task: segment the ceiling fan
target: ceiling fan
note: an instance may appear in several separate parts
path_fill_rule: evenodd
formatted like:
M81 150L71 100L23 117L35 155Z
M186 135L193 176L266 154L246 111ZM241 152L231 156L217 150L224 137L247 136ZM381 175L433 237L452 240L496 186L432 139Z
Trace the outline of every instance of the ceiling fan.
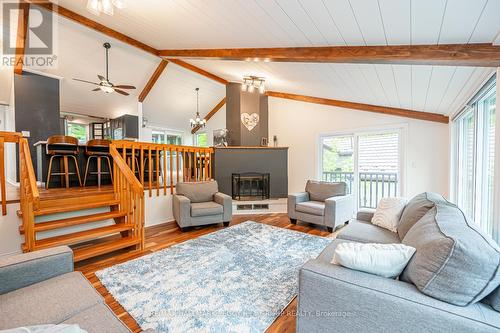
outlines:
M115 92L127 96L130 94L121 89L136 89L136 87L131 85L115 85L109 81L108 70L108 64L109 50L111 47L110 43L107 42L102 45L106 50L106 78L101 75L97 75L97 76L101 83L97 83L85 80L72 78L73 80L87 83L99 86L91 91L102 91L106 93L110 93Z

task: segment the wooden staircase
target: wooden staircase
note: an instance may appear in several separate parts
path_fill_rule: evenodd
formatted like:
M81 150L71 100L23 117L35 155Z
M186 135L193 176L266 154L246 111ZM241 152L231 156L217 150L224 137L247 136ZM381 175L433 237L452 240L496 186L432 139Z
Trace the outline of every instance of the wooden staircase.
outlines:
M39 192L34 176L27 142L21 140L20 144L21 178L21 208L18 215L24 220L18 231L25 236L24 251L33 251L63 245L67 245L73 248L75 262L118 250L127 248L142 249L144 245L144 191L142 186L117 152L114 147L109 147L114 163L113 186L42 190Z

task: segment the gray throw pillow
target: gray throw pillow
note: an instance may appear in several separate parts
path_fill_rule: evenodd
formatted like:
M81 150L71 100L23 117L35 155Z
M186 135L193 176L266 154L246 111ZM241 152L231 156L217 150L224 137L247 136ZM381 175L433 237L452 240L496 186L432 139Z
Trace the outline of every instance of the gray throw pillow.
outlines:
M305 191L309 193L310 201L319 201L323 202L330 197L346 195L347 186L345 182L334 182L336 183L319 181L307 180Z
M180 182L176 184L176 194L186 196L193 203L206 202L213 201L213 195L218 192L218 185L216 181L206 181L202 182Z
M425 192L416 196L409 201L405 207L401 216L397 229L398 234L401 240L404 238L406 234L416 222L420 220L430 209L434 207L435 202L445 203L446 201L441 195L434 193L429 192Z
M418 249L399 278L404 281L413 283L424 294L449 303L461 306L465 306L479 301L489 294L500 285L500 273L498 268L500 263L500 249L490 237L477 230L475 226L468 222L461 210L453 204L447 203L436 203L408 232L402 241L404 244Z

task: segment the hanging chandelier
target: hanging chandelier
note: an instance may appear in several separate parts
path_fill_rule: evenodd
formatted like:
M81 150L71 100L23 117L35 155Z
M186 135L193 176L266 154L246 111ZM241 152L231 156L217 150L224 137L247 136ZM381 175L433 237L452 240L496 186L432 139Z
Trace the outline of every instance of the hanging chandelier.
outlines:
M190 119L190 123L192 128L199 127L203 128L206 124L206 119L202 119L199 112L199 88L197 88L195 89L196 93L196 114L194 119L192 118Z
M264 82L265 84L265 78L261 77L253 76L244 76L246 77L243 77L242 92L243 91L253 92L257 88L262 95L265 91L265 87Z
M114 7L121 9L125 8L126 6L125 0L88 0L87 3L87 8L92 14L99 16L101 12L102 13L112 16L114 12Z

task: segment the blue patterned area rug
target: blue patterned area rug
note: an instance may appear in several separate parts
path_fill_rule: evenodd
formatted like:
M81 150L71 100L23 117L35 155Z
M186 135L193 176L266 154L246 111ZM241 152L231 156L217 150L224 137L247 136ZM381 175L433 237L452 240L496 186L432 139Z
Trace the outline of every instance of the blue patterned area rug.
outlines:
M102 283L114 297L134 318L143 329L152 328L160 332L264 332L298 292L298 270L308 259L316 257L332 240L328 238L316 236L254 222L248 221L243 223L179 244L137 259L96 272Z

